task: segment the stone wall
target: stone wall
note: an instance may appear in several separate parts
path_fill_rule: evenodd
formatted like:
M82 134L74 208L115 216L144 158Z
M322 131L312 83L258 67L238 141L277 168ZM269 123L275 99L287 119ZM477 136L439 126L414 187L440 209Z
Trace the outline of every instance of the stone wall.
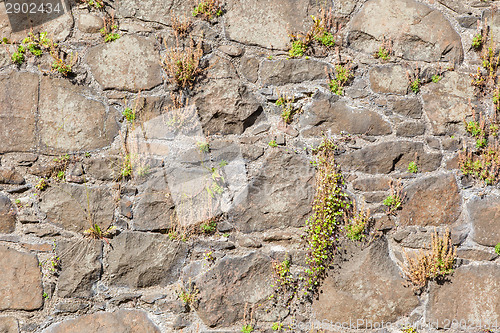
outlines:
M472 119L471 108L488 115L496 113L490 94L476 95L470 78L481 64L481 53L470 47L478 25L488 24L492 42L500 42L500 20L493 1L465 0L226 0L223 15L208 21L192 17L193 0L115 0L98 10L83 3L65 3L66 13L35 28L34 33L46 31L61 49L78 57L69 76L51 71L52 57L46 52L40 57L27 56L23 65L12 64L11 56L18 45L0 44L0 332L238 332L250 321L257 332L270 332L277 321L294 332L312 332L322 322L358 322L359 331L372 329L366 322L429 322L444 329L453 320L476 324L500 322L500 260L493 247L500 242L500 191L459 171L458 152L474 140L465 132L464 119ZM370 210L374 221L366 242L344 241L315 299L288 307L272 306L270 299L274 291L273 260L290 259L292 273L305 269L307 251L302 236L315 192L312 148L321 142L323 133L344 140L336 157L347 181L347 194ZM432 231L448 229L458 250L456 267L446 281L433 281L417 296L401 276L405 252L430 248ZM191 38L203 48L202 72L192 87L181 89L173 84L161 63L170 49L190 43L188 38L175 39L172 18L192 18ZM318 48L302 57L289 59L290 33L306 33L322 8L333 9L335 48ZM353 75L340 97L332 93L327 85L338 63L352 63ZM389 183L401 179L406 197L401 209L391 216L382 202L390 193ZM12 32L3 2L0 6L0 37L19 44L29 30ZM302 109L287 126L281 118L282 109L274 103L284 94L294 97L294 105ZM99 32L104 19L113 16L120 38L106 44ZM179 290L191 290L194 284L198 290L196 306L186 306L178 297ZM83 233L94 224L111 233L93 239ZM393 50L388 61L373 57L383 44ZM410 89L409 79L417 72L423 84L417 94ZM128 107L136 117L130 122L122 114ZM418 173L407 172L410 161L418 165ZM191 230L197 231L185 241L178 236ZM40 190L41 178L47 179L48 188ZM207 221L217 221L215 233ZM347 331L325 326L326 331ZM208 233L199 228L203 220ZM396 325L386 331L399 332Z

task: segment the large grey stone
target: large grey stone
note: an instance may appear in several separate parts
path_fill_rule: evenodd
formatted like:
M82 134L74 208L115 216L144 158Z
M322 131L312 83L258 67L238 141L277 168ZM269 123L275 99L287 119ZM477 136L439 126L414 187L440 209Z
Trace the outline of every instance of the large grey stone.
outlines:
M262 112L262 107L248 87L235 80L224 80L212 80L206 84L198 86L195 91L196 94L193 101L197 108L200 119L205 133L216 134L216 133L227 134L240 134L247 128L253 125L257 118Z
M17 333L19 332L19 328L18 321L13 317L0 317L0 332L3 333Z
M7 247L0 245L0 267L3 267L0 271L0 294L3 295L0 299L0 310L25 310L29 311L38 309L43 305L41 273L36 256L32 254L23 253Z
M112 313L106 312L100 312L83 316L73 319L69 319L52 325L41 332L45 333L116 333L120 332L135 333L161 333L160 329L149 319L146 312L138 310L129 310L121 309Z
M407 198L402 206L402 210L399 215L401 223L405 225L434 226L445 225L449 225L455 222L460 215L462 199L454 175L450 173L427 177L417 181L404 189Z
M278 60L264 60L260 66L261 82L264 85L282 85L290 83L301 83L305 81L309 81L321 79L328 80L328 75L327 71L328 67L327 64L319 61L302 59L282 59Z
M200 291L199 296L199 302L197 310L198 315L207 326L229 326L244 318L244 308L252 308L267 299L273 292L271 285L273 279L271 265L271 258L266 255L257 252L253 252L243 256L233 256L228 255L217 261L215 265L196 279L195 282Z
M113 217L115 205L111 192L106 186L94 186L66 184L59 184L61 185L51 187L43 193L41 197L40 208L42 212L46 213L48 222L61 226L67 230L78 232L82 232L91 227L92 224L97 224L103 231L107 230L113 221Z
M13 167L10 168L0 167L0 184L4 184L21 185L25 183L25 180L23 176Z
M0 233L10 233L14 232L15 228L16 216L16 209L8 197L0 193Z
M426 310L426 317L429 322L433 323L437 323L440 328L449 327L450 323L453 319L467 323L471 327L480 327L477 325L497 325L500 318L500 282L498 278L500 271L500 266L496 264L485 264L483 265L470 265L457 268L451 277L449 277L449 281L440 285L434 282L431 285L429 293L429 301Z
M483 198L476 197L468 202L467 207L473 228L473 240L478 243L485 246L494 246L500 242L500 197L492 195L489 195Z
M270 0L249 0L245 1L233 0L227 1L227 13L224 15L226 24L225 29L228 38L247 45L255 45L268 48L285 49L289 46L289 32L306 32L312 24L311 15L317 15L317 7L319 3L313 0L276 1Z
M40 118L39 123L41 143L50 151L54 150L58 152L65 153L72 151L86 151L109 146L118 132L118 128L116 120L117 112L112 108L108 109L104 104L90 97L91 93L89 89L74 85L65 79L54 79L45 76L41 82L41 89L43 93L40 97L39 108Z
M354 108L349 106L343 101L339 101L337 97L331 97L320 94L314 98L310 106L306 108L299 118L299 124L306 129L301 133L305 136L321 136L322 133L330 131L335 134L339 134L345 132L352 134L381 135L386 135L392 132L390 124L384 120L379 114L371 110Z
M58 242L56 250L58 255L61 260L61 272L58 280L57 291L59 297L91 297L93 293L92 287L100 278L102 271L102 265L100 261L102 257L102 241L90 239L76 242L68 241Z
M384 39L390 39L393 43L393 48L396 55L408 60L423 61L448 61L458 63L463 60L463 52L460 37L441 12L414 0L370 0L364 4L360 12L351 20L348 38L349 45L359 51L370 53L376 52Z
M313 312L318 320L327 320L333 323L350 321L358 323L364 322L357 328L364 328L367 322L393 322L403 316L408 315L420 303L410 288L404 288L400 270L395 263L390 259L387 241L383 238L374 241L370 247L363 249L347 249L349 259L343 262L327 275L321 287L318 299L313 302Z
M91 68L92 73L98 82L102 85L104 89L114 89L130 91L148 90L162 83L162 72L160 61L159 52L155 47L155 43L153 39L131 35L126 35L113 42L99 45L92 48L88 51L87 60Z
M249 184L247 198L229 212L237 227L242 232L247 233L277 228L285 229L289 227L301 227L311 210L311 204L314 194L314 169L308 161L296 154L273 150L266 158L260 172Z
M398 65L392 65L390 66L379 66L371 68L369 72L369 77L371 88L374 92L379 93L390 93L395 94L404 95L408 92L409 82L407 77L406 70L402 66Z
M78 26L79 30L86 33L97 33L104 26L104 22L103 18L100 17L95 15L86 13L82 13L79 17Z
M194 7L195 3L193 2L181 0L167 0L159 2L154 0L117 0L115 4L116 8L117 17L125 17L171 25L171 17L183 18L184 16L191 17L191 11Z
M26 72L12 72L5 75L0 75L0 106L0 153L20 151L29 151L35 149L35 125L38 97L38 83L39 77L34 74Z
M179 278L181 268L186 260L188 249L187 243L183 242L171 241L167 235L159 234L152 234L137 232L124 232L111 240L112 248L108 254L108 269L110 277L110 284L118 286L125 286L133 288L144 288L154 286L165 286L174 282Z
M423 148L423 144L418 142L404 141L389 141L370 146L338 156L339 163L348 170L354 170L373 174L382 173L390 173L394 171L406 171L409 163L416 160L420 172L427 172L436 170L440 165L442 157L441 153L426 153Z
M429 83L422 88L422 97L424 104L424 110L428 117L435 135L452 135L457 133L464 132L463 120L465 116L470 115L469 98L473 98L474 94L474 90L470 82L470 78L466 73L451 72L447 72L443 79L436 83Z

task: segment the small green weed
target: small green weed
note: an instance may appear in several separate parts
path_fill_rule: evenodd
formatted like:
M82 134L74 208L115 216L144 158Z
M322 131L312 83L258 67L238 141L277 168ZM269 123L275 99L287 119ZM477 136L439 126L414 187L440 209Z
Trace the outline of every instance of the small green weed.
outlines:
M421 82L419 78L416 78L416 79L410 82L410 88L416 95L420 90L420 88Z
M284 122L287 124L291 123L293 119L294 114L296 114L297 110L295 109L293 104L295 101L294 97L290 97L285 95L281 95L275 104L282 107L282 112L281 116Z
M200 67L200 61L203 55L203 51L201 47L201 43L195 46L194 41L191 39L190 45L183 48L168 48L166 55L163 61L163 67L167 73L170 79L170 82L181 88L193 87L196 77L202 73L202 69Z
M394 182L391 182L390 189L391 194L383 201L383 204L388 207L388 214L394 214L402 205L404 198L403 190L403 186L401 180L398 180L398 181L395 185Z
M296 40L292 42L292 46L290 50L289 51L289 56L292 58L299 58L303 56L307 50L308 47L307 46L303 41L299 40Z
M25 60L25 55L24 57L25 51L26 51L24 46L23 45L19 45L16 52L13 53L11 57L12 62L17 63L15 64L21 65Z
M132 163L130 154L128 154L124 157L120 173L122 178L127 178L132 176L133 172Z
M434 74L431 79L433 81L431 82L438 83L441 79L442 77L440 75L436 74Z
M131 110L133 109L127 107L122 113L122 114L126 119L127 121L133 123L131 122L135 121L136 116L134 110Z
M500 243L498 243L495 247L495 253L498 255L500 255Z
M203 233L208 234L213 234L216 230L217 227L217 223L215 219L211 219L209 220L204 222L200 224L200 229Z
M401 332L404 333L418 333L418 332L415 328L411 327L406 327L402 329Z
M346 226L346 236L352 241L360 241L366 237L365 232L369 222L370 218L370 210L368 209L365 210L363 206L358 212L356 207L356 203L354 200L353 205L353 215L350 219L346 218L348 222Z
M189 278L188 287L187 289L181 288L181 289L178 293L178 297L186 306L191 307L196 307L198 300L199 289L197 287L191 280L191 278Z
M247 325L243 325L241 331L243 333L250 333L254 331L254 329L252 325L250 324L245 324Z
M271 147L277 147L278 145L274 139L272 140L267 144Z
M63 181L65 177L65 171L58 171L57 176L57 178L60 180L58 181Z
M87 4L88 7L96 9L102 9L104 6L104 2L101 0L79 0L82 2L86 4Z
M271 328L272 328L273 331L281 331L283 328L283 323L278 322L274 322L276 323L273 323Z
M40 191L44 191L48 186L48 183L46 179L45 178L41 178L35 186L36 189Z
M49 297L47 293L45 291L42 295L43 298L48 299L49 299Z
M477 33L473 38L471 46L476 50L482 49L481 48L483 44L483 37L481 33Z
M324 46L327 47L331 47L335 46L335 39L334 35L327 31L324 31L323 33L314 37L314 39Z
M407 170L409 171L407 172L414 173L418 173L418 167L416 162L415 161L411 161L408 166Z
M335 68L336 74L335 78L330 80L329 83L329 87L331 92L340 96L343 95L343 90L349 79L353 77L353 75L351 71L351 64L346 64L348 65L336 65Z
M118 28L118 26L114 21L114 17L112 16L109 18L104 18L104 27L100 29L100 32L104 39L106 43L114 41L120 38L121 36L120 34L116 32Z
M375 55L375 59L376 58L384 60L389 60L390 58L390 51L386 49L382 46L380 46L378 51Z
M215 18L223 15L223 10L222 5L219 0L201 0L197 6L193 9L192 13L193 17L201 17L206 20L209 21Z
M209 143L207 142L203 142L199 141L198 143L197 141L197 146L200 152L203 153L208 153L210 150Z

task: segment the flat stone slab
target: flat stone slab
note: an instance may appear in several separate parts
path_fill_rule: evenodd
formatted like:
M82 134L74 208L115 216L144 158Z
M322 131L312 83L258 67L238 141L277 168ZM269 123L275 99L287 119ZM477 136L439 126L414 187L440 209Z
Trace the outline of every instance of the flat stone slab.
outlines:
M494 246L500 242L500 197L492 195L489 195L484 198L475 197L467 203L467 207L473 228L473 232L472 234L473 240L479 244L486 246Z

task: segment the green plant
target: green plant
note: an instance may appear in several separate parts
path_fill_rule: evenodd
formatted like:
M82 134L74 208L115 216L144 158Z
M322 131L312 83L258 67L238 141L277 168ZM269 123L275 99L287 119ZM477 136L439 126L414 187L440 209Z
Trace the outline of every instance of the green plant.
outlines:
M203 253L204 260L206 260L209 264L213 264L215 261L215 257L213 255L213 251L207 251Z
M390 50L386 49L384 46L380 46L378 51L375 55L375 59L376 58L384 60L389 60L390 58Z
M21 65L25 60L25 58L24 53L25 55L25 49L23 45L19 45L16 52L13 53L11 57L12 62L17 63L15 64Z
M122 178L124 178L131 177L133 173L132 163L130 154L126 154L123 160L123 161L120 173Z
M195 17L201 16L205 20L209 21L216 17L219 17L223 15L223 10L222 5L219 0L201 0L197 6L196 5L191 14Z
M295 295L296 291L298 287L298 281L293 275L290 271L291 263L289 259L282 260L284 261L279 261L273 260L272 264L275 280L273 287L275 287L275 294L284 297L287 306L289 305Z
M210 219L206 221L205 221L200 224L200 229L203 233L207 234L211 234L215 232L216 231L217 223L215 219Z
M47 293L45 291L42 295L43 298L48 299L49 299L49 297Z
M271 327L273 331L281 331L283 328L283 323L278 322L274 322Z
M44 191L48 186L48 183L46 179L45 178L41 178L35 186L36 189L40 191Z
M401 332L404 333L418 333L418 332L415 328L411 327L406 327L402 329Z
M245 324L247 325L243 325L241 331L243 333L250 333L254 331L254 329L252 325L250 324Z
M495 253L498 255L500 255L500 243L498 243L495 247Z
M285 95L281 95L275 103L277 106L281 106L282 110L282 112L281 116L285 123L288 124L292 122L294 114L298 112L297 111L294 107L293 102L294 104L295 100L293 96L291 97Z
M116 229L116 226L112 226L105 231L104 232L98 224L93 224L90 228L86 229L83 233L87 236L91 238L97 239L104 240L109 244L109 241L106 239L113 234Z
M407 172L413 173L417 173L418 171L418 167L415 161L411 161L408 166L407 170L409 171Z
M309 267L306 269L307 279L307 288L312 291L318 287L319 283L331 261L335 250L335 244L339 231L339 224L351 207L350 200L344 190L345 183L339 167L335 162L335 151L337 147L335 143L332 139L325 138L319 146L312 151L316 158L314 162L317 168L316 177L316 192L312 207L313 212L306 222L305 238L307 246L308 254L306 261Z
M109 18L105 18L103 19L104 23L104 27L100 29L100 32L104 39L106 43L114 41L120 38L120 34L116 32L118 28L118 26L114 21L114 17L112 16Z
M419 78L417 78L410 82L410 88L413 92L417 94L420 90L420 88L421 82Z
M187 289L181 288L178 292L178 298L187 306L192 307L196 307L198 300L199 289L198 288L191 280L191 278L189 278L188 287Z
M135 111L130 108L127 107L122 113L122 114L126 119L128 122L132 122L135 121L135 116L136 118Z
M345 217L348 222L345 228L346 230L346 236L352 241L360 241L366 237L365 232L369 222L370 218L370 209L365 210L363 206L359 211L356 208L356 203L357 202L353 201L353 210L354 212L351 218Z
M413 289L417 292L421 290L427 285L427 281L433 279L440 279L447 275L452 273L456 258L456 250L452 243L449 230L447 229L441 238L438 234L436 230L432 236L431 249L428 253L421 250L414 256L410 256L405 252L406 264L403 268L403 272L407 280L413 285Z
M349 80L349 79L353 77L353 75L351 71L351 64L346 64L348 65L337 65L335 66L336 74L335 78L330 80L329 83L329 87L331 92L338 95L343 95L343 89Z
M391 193L386 198L383 202L384 205L388 207L388 214L394 214L396 210L400 208L402 204L404 199L404 195L402 191L402 184L400 180L395 184L393 183L395 182L391 182L390 189Z
M292 42L291 50L290 48L289 52L289 56L292 58L298 58L303 56L307 50L308 46L302 41L300 40L296 40Z
M442 77L440 75L436 74L434 74L431 79L433 81L431 82L438 83L441 79Z
M65 177L65 171L58 171L57 176L57 178L61 181L63 181Z
M104 7L104 2L101 0L79 0L82 2L86 4L91 8L98 9L100 9Z
M210 149L209 144L208 142L202 142L200 141L196 143L196 144L198 148L201 153L208 153Z
M479 31L473 38L471 46L476 50L478 50L482 47L483 43L483 37L481 33Z
M202 69L200 67L200 61L203 55L203 51L201 47L201 43L195 46L194 41L191 39L190 45L183 48L169 48L163 61L163 67L169 76L171 83L176 84L178 87L183 88L192 87L198 75L202 73Z
M56 275L60 268L61 258L57 255L56 251L57 245L55 241L53 241L51 255L48 259L39 262L39 266L41 267L44 274L50 273Z
M277 147L278 145L274 139L272 140L267 144L271 147Z
M324 31L322 34L318 35L315 36L314 39L324 46L328 47L332 47L335 46L335 38L333 34L327 31Z
M25 61L25 55L28 50L33 56L39 57L42 55L44 50L49 50L57 47L57 44L53 43L52 40L47 37L47 32L42 32L38 34L34 34L33 32L29 32L27 36L22 41L15 52L12 54L11 59L13 62L20 65Z
M331 11L327 11L322 9L320 13L319 17L311 16L313 20L313 25L307 33L294 35L293 33L289 35L292 43L289 52L289 58L298 58L304 56L315 41L321 46L329 48L335 46L335 36L331 33L332 23L332 15Z

